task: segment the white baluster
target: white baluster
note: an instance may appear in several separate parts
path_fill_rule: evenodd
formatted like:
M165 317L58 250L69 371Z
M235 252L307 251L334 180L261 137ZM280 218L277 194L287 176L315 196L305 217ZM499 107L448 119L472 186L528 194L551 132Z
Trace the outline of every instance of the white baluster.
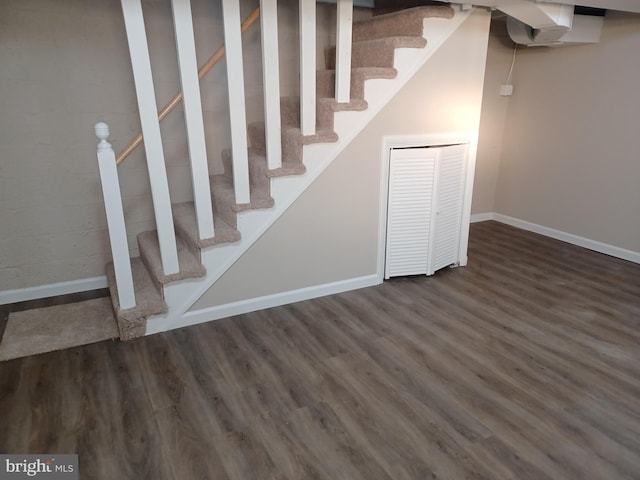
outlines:
M337 0L336 51L336 73L335 82L336 101L340 103L346 103L350 102L351 64L352 38L353 0Z
M95 132L100 141L97 148L97 156L111 248L118 294L118 301L121 309L127 309L136 306L135 297L127 237L118 176L115 155L111 145L107 140L109 136L109 128L107 124L102 122L95 125Z
M149 175L157 230L164 274L178 273L179 269L175 235L165 162L157 113L157 108L142 8L140 0L121 0L133 72L146 156Z
M315 0L300 0L299 5L300 54L300 96L301 118L301 130L303 135L314 135L316 132L316 4Z
M180 75L184 102L184 109L191 169L195 208L200 239L210 238L214 236L214 227L205 138L195 45L191 7L190 0L172 0L172 6Z
M280 168L282 164L281 133L280 92L279 81L279 56L278 31L277 0L260 0L261 10L262 52L264 95L266 152L268 167L272 169Z
M233 166L233 177L236 202L241 204L250 202L250 190L249 181L247 136L243 65L241 33L241 21L239 5L239 0L223 0L224 33L225 41L231 128L231 138Z

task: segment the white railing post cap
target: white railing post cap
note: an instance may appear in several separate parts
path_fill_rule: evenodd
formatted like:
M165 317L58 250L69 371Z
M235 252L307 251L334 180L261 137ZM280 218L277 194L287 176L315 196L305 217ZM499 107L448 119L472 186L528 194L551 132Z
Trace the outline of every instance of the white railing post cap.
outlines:
M95 130L96 136L101 140L98 144L98 152L112 149L111 148L111 144L107 140L110 134L109 126L105 122L100 122L95 124Z
M101 140L105 140L109 137L110 133L110 131L109 127L106 123L102 122L99 122L95 124L95 133L97 137Z

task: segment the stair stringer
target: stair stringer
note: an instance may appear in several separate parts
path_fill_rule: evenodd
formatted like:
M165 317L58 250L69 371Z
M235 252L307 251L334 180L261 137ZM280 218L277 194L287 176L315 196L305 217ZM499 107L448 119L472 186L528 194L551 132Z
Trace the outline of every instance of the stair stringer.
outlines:
M203 322L199 317L186 315L189 309L260 237L296 200L350 143L441 46L464 22L474 9L462 11L456 8L455 16L451 19L435 18L425 18L423 34L428 43L423 49L399 48L395 50L394 67L398 73L395 79L370 79L365 82L364 97L369 107L362 111L339 111L334 113L334 130L340 139L335 143L316 143L303 146L303 161L307 171L300 175L271 178L271 195L275 203L273 208L238 212L238 229L241 233L241 239L235 243L218 245L201 249L201 262L207 270L204 277L183 280L164 285L163 297L168 307L166 314L152 316L147 319L146 330L148 335ZM207 321L216 320L210 317Z

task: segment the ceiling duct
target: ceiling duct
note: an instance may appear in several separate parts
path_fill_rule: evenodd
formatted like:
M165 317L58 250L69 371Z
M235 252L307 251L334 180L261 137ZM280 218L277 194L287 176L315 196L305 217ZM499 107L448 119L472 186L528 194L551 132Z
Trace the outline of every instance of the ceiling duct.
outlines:
M515 43L531 46L554 46L599 43L604 17L604 11L600 9L587 9L570 5L563 5L527 2L526 4L508 5L497 7L508 15L507 22L508 33Z

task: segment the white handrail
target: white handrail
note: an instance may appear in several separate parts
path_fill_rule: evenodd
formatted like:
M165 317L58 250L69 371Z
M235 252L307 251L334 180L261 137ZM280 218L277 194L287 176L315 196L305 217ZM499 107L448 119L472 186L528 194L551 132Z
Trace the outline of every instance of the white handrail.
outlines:
M340 103L346 103L350 102L351 64L352 38L353 0L337 0L336 50L336 62L335 87L336 101Z
M300 0L299 7L300 53L300 109L301 131L304 136L316 134L316 0Z
M136 306L131 265L119 183L115 153L107 139L109 135L109 128L107 124L100 122L95 125L95 132L100 141L97 148L97 156L110 242L117 287L118 300L121 310Z
M157 108L147 40L142 9L141 0L121 0L124 20L133 72L147 163L163 270L166 275L177 273L179 269L176 242L165 162L159 123L157 116Z
M213 238L214 234L214 227L212 205L205 137L195 45L193 24L190 0L172 0L172 7L180 76L184 103L184 111L194 196L194 201L198 230L199 239Z

